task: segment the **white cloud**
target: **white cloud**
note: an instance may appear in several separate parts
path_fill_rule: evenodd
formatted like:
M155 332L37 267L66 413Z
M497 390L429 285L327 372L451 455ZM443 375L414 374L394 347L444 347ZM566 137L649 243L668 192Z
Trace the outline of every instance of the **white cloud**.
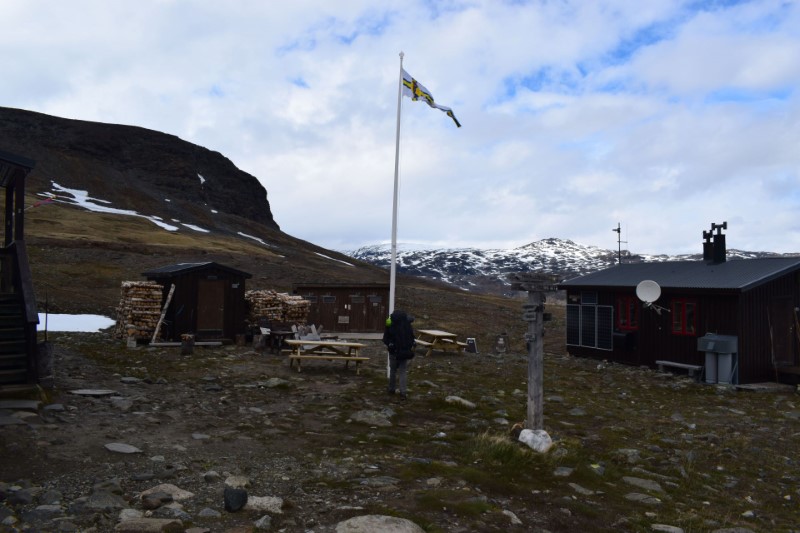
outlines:
M148 0L134 4L81 0L60 5L38 0L9 0L0 5L0 18L12 21L0 36L0 54L16 58L6 66L0 97L4 105L86 120L137 125L163 131L218 151L265 184L277 222L287 233L336 250L390 239L399 52L405 52L404 67L433 93L438 103L452 107L464 127L457 129L445 114L404 98L401 141L400 240L459 246L512 247L552 235L614 249L616 222L626 227L633 252L682 252L699 250L700 234L714 222L728 221L731 247L800 252L798 205L800 117L797 89L800 71L800 4L777 0L737 3L614 0L594 2L450 2L353 0L338 2L233 3Z

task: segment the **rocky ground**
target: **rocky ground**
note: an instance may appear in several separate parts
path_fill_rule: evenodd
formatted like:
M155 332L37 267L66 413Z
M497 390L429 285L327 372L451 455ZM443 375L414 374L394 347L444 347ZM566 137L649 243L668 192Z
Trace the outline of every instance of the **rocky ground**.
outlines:
M550 353L545 358L545 428L555 442L551 451L540 455L511 437L511 425L526 418L526 354L480 354L417 356L410 374L410 397L405 403L385 393L385 354L377 340L366 341L369 360L358 374L339 362L308 362L299 374L282 355L256 352L251 346L195 347L194 354L181 356L179 348L128 347L105 334L50 334L55 360L55 387L37 400L4 398L0 407L0 531L186 531L198 532L399 530L450 531L800 531L800 398L793 389L777 388L755 391L695 383L686 377ZM360 529L351 521L382 515L383 524Z

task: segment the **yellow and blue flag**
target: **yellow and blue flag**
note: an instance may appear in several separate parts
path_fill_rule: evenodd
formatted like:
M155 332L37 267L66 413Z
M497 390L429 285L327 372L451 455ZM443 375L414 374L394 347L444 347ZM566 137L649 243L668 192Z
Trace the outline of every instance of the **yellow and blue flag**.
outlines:
M436 104L432 95L425 87L412 77L402 68L402 73L403 81L402 94L409 97L413 100L421 100L428 104L430 107L438 109L444 112L453 119L459 129L461 125L455 116L451 108Z

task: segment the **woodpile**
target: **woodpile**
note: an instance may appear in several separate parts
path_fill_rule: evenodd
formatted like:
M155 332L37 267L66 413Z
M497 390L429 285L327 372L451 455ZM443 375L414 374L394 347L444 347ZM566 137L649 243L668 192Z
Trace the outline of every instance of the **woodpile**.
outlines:
M273 290L250 290L245 292L245 298L248 304L249 314L249 324L257 327L262 320L306 324L310 309L310 302L299 296L295 296L284 293L278 293Z
M117 308L117 319L113 335L118 338L124 338L133 337L137 339L150 340L157 325L162 311L161 305L163 292L163 286L153 281L123 281L121 285L121 295L120 302Z

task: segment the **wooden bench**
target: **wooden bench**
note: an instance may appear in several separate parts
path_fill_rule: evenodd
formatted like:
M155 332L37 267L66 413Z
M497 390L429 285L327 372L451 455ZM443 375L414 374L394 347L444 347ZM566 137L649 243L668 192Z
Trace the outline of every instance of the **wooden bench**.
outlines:
M430 342L418 339L416 339L415 342L418 346L426 347L427 348L431 346L433 344Z
M299 339L291 339L284 342L292 348L289 355L290 369L297 361L298 372L302 372L301 363L303 359L329 360L327 361L340 360L345 361L345 368L349 367L349 361L355 361L356 371L359 375L359 367L362 362L370 360L369 358L360 356L360 349L366 346L360 343L321 340Z
M354 361L356 365L356 373L359 374L359 366L361 362L368 361L369 357L353 356L335 356L327 354L312 354L296 355L292 354L289 356L290 362L290 367L292 367L294 361L297 361L298 372L301 372L301 360L306 359L326 360L330 361L337 360L345 360L345 368L348 368L350 361Z
M663 372L665 367L671 367L680 369L687 370L689 377L693 377L697 380L699 380L702 373L703 367L702 365L695 365L663 360L658 360L655 362L659 369L659 371Z

